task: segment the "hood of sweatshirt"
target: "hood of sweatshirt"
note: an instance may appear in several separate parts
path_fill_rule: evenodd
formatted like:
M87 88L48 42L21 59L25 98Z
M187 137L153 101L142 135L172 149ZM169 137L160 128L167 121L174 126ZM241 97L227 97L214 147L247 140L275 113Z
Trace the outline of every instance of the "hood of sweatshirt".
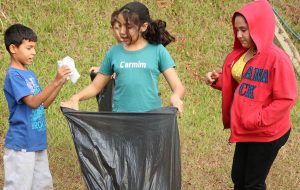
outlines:
M271 6L268 2L267 0L254 0L254 1L247 4L235 12L235 13L232 18L232 22L235 39L234 44L234 48L235 50L240 49L244 49L241 44L239 40L237 38L237 32L234 26L234 16L237 12L244 16L247 22L250 35L255 44L257 48L257 54L263 52L266 48L270 47L273 43L275 28L275 16L273 12L273 10Z

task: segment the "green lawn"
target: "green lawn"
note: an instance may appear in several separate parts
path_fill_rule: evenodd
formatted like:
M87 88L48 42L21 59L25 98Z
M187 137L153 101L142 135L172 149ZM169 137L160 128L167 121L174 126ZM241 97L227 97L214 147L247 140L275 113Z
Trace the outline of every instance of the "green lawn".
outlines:
M232 189L230 174L231 164L234 145L228 145L229 131L223 129L221 121L221 96L220 92L208 88L201 79L207 71L216 68L221 68L223 61L233 44L233 38L231 26L231 16L233 12L247 1L217 0L143 0L148 6L153 19L159 18L166 21L168 30L176 37L177 42L167 46L177 65L177 70L187 90L185 101L185 112L183 118L179 119L181 146L182 172L182 190L227 190ZM91 0L87 1L81 0L76 1L70 0L22 0L0 0L0 26L1 34L11 24L18 22L26 25L34 29L38 36L37 54L34 65L30 68L37 74L40 83L44 87L54 79L57 68L57 61L68 55L73 58L81 77L75 85L68 81L54 103L46 112L48 132L50 168L54 179L55 189L85 189L71 135L65 119L60 111L59 104L62 100L66 100L89 83L89 68L100 64L107 50L115 41L110 31L110 15L115 7L120 7L128 1L122 0ZM299 154L300 126L300 102L298 101L292 112L293 130L287 145L281 149L268 178L268 188L272 190L280 190L284 189L293 190L300 189ZM296 32L300 33L300 0L271 0L274 6ZM8 112L4 94L0 94L0 189L3 183L3 167L2 163L3 151L3 143L8 124ZM9 57L1 36L0 61L0 83L2 88ZM162 79L160 85L164 105L168 105L170 93L167 83ZM80 104L81 110L98 111L95 98ZM300 43L294 40L299 51Z

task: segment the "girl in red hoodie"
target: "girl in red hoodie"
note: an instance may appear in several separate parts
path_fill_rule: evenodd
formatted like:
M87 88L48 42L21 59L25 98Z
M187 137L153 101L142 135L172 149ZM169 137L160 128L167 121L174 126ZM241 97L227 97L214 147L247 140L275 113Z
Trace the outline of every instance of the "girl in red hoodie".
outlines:
M235 12L232 18L233 30L235 38L233 49L225 60L222 71L218 73L214 71L208 72L205 78L207 84L222 91L222 114L224 127L231 129L230 143L236 143L232 169L232 178L234 185L234 189L266 189L266 185L265 181L274 160L279 150L286 142L289 136L291 125L290 112L293 105L295 104L298 92L296 84L296 79L292 65L288 55L273 43L275 28L275 17L271 7L267 0L256 0L245 5L239 10Z

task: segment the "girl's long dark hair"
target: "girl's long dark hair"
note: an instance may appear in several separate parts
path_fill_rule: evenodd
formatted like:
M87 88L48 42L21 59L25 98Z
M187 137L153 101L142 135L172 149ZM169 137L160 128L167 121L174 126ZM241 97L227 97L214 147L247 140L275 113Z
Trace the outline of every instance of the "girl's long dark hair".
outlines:
M172 36L166 29L166 22L161 20L152 20L150 16L148 8L143 4L139 2L131 2L122 7L119 11L123 16L128 25L129 21L133 22L136 25L140 27L145 23L147 22L149 24L147 30L141 34L143 35L143 36L149 43L154 44L161 44L165 46L166 46L170 43L175 41L175 37Z
M154 20L156 21L151 21L149 25L147 30L143 33L143 36L149 43L158 44L160 43L166 46L170 43L175 41L175 37L172 36L166 29L166 22L161 20Z

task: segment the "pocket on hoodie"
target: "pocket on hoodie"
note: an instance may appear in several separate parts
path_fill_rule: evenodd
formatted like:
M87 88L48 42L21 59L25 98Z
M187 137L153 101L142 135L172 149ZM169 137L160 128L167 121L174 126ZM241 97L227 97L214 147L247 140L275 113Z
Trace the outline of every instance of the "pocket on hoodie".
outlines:
M261 127L263 127L262 124L262 108L269 104L272 91L268 85L264 83L253 83L247 85L254 87L251 92L251 97L245 96L239 96L239 101L240 117L241 121L239 122L241 123L242 127L248 130L255 130ZM241 91L239 92L243 92L245 91ZM242 94L243 95L246 93Z
M262 104L263 103L250 100L246 100L244 99L243 103L240 108L241 110L241 116L240 114L241 123L242 127L250 131L258 129L260 127L262 127L261 116L262 108Z

